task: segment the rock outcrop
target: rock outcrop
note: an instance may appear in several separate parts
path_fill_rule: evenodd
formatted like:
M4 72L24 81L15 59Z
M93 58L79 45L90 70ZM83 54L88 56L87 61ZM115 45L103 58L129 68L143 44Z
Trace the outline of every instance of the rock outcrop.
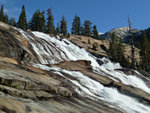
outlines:
M6 24L0 22L0 55L1 57L5 57L12 58L19 61L27 61L27 62L31 61L32 57L31 59L32 55L30 51L29 53L30 50L28 49L30 45L29 44L26 40L21 37L21 36L13 27L9 26Z
M150 94L147 93L138 88L131 86L129 86L119 82L117 82L105 76L101 76L97 74L92 71L92 68L90 64L90 61L76 61L72 62L63 62L52 66L57 66L67 70L74 71L79 71L91 78L99 82L105 86L108 87L114 87L118 89L118 91L122 93L123 94L134 97L135 98L139 99L139 101L142 101L150 104ZM130 75L132 74L142 78L142 76L141 75L137 73L133 70L118 69L118 71L121 71ZM150 81L148 80L143 80L148 82Z
M73 43L82 48L84 48L93 55L99 58L106 57L108 58L109 41L110 40L95 40L95 39L84 36L81 36L71 35L69 39L67 40L69 40ZM124 43L125 49L125 57L130 60L131 56L130 58L131 54L131 47L127 44ZM140 61L139 49L135 48L135 58L138 64ZM96 45L96 50L93 49L93 45ZM98 60L99 64L101 64L100 60L99 62Z
M98 65L103 65L104 62L99 58L104 56L107 57L108 42L106 41L103 42L98 40L91 39L87 39L81 36L71 36L68 40L72 41L70 42L66 39L62 39L59 37L49 37L49 35L30 31L24 31L0 22L0 112L5 113L123 113L127 111L116 103L111 102L111 98L109 96L110 91L116 91L117 94L131 98L137 102L139 102L145 107L141 110L146 110L150 103L150 94L146 91L132 85L125 84L119 79L113 79L112 75L109 75L110 70L106 68L106 72L99 69L97 73L93 70L92 61L93 59ZM131 74L143 80L149 87L149 79L144 77L138 73L137 74L134 70L116 69L115 72L125 73L127 78ZM93 50L92 45L97 44L97 50ZM77 55L80 51L84 53L79 56ZM85 54L87 55L85 59L82 58ZM73 53L77 48L78 52ZM73 60L68 55L72 55ZM82 80L87 78L87 81ZM61 47L60 43L64 45ZM73 48L69 47L73 45ZM89 51L88 55L86 51ZM80 48L85 48L81 50ZM45 37L46 39L42 38ZM73 43L76 45L71 44ZM77 56L75 57L73 55Z
M39 69L29 66L18 65L18 64L7 61L8 62L2 61L0 61L0 112L13 113L26 113L30 112L37 113L56 113L60 112L67 113L73 112L74 113L82 113L84 112L89 113L93 112L94 113L100 113L98 112L107 113L119 113L122 111L111 108L105 103L101 101L94 101L88 98L83 98L78 95L74 92L74 84L66 80L58 75L54 73L45 71L46 70Z

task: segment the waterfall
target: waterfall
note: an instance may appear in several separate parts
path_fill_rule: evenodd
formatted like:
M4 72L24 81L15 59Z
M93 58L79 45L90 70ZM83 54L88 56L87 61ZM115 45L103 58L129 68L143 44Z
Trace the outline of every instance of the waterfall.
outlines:
M91 65L93 69L93 71L101 76L106 76L116 81L120 81L124 84L136 87L150 94L150 89L145 83L142 79L139 78L134 75L127 75L124 73L120 71L116 71L115 69L121 69L122 67L117 63L112 63L109 59L103 58L104 59L99 59L95 57L82 48L80 48L66 39L62 39L62 38L58 36L56 37L52 37L46 34L40 32L36 32L28 33L16 28L22 35L31 45L33 50L37 55L39 60L39 64L34 64L35 67L41 68L45 70L52 71L53 71L61 76L63 76L81 89L82 91L78 90L80 89L75 89L79 95L88 97L92 99L101 99L107 102L111 105L124 110L129 113L150 113L150 106L145 105L139 102L135 99L131 97L122 94L117 91L117 89L113 88L109 88L104 86L98 82L81 73L82 72L64 70L64 69L54 67L52 68L46 66L43 64L53 64L58 63L62 61L70 61L83 60L87 60L91 61ZM73 77L77 79L76 80L72 80L64 76L62 73L64 73L68 74ZM97 59L102 61L103 63L101 66L97 63Z

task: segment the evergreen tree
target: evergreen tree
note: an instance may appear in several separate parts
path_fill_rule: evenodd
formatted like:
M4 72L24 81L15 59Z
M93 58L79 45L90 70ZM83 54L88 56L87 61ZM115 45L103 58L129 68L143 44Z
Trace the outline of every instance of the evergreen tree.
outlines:
M55 36L56 35L60 33L60 31L59 27L60 29L59 24L58 22L57 25L55 32Z
M4 21L4 10L3 5L1 5L0 16L0 21L4 22L2 21Z
M76 15L75 15L72 25L71 33L76 35L80 35L81 33L81 26L80 17L79 17Z
M142 69L146 70L147 72L150 68L150 43L147 36L145 32L143 32L143 36L140 42L139 46L140 50L141 62Z
M119 38L119 41L118 39L115 34L116 33L113 33L110 41L108 53L110 57L111 57L113 61L118 62L123 66L128 66L128 63L126 59L124 54L125 48L122 42L122 38Z
M95 43L93 43L93 45L92 49L95 51L97 51L97 44Z
M67 23L64 16L63 16L61 21L60 24L61 24L60 27L60 33L62 33L64 37L65 36L67 35Z
M44 32L46 31L46 27L45 22L46 22L44 14L45 12L44 10L41 14L41 31Z
M94 25L93 28L92 33L92 37L96 39L100 38L99 37L96 25Z
M55 30L54 23L54 18L52 13L52 9L50 7L47 11L48 16L47 21L47 33L54 34Z
M15 18L11 18L9 22L10 25L15 26L16 26L16 23Z
M109 44L109 48L108 52L110 57L115 61L116 61L117 53L117 39L115 33L113 33Z
M117 48L117 55L116 59L117 57L117 62L118 62L123 66L128 66L128 63L125 57L124 51L125 53L125 47L122 42L122 38L119 38L119 42L118 42L117 46L116 50Z
M45 27L43 27L45 22L43 21L45 20L43 15L42 17L42 14L38 8L37 12L36 10L35 13L34 13L32 18L30 22L30 27L32 31L38 31L43 32L43 28ZM43 18L43 19L42 20L42 18Z
M32 29L32 19L30 19L28 23L28 27L31 31ZM32 18L33 18L33 17L32 16Z
M87 36L91 36L91 27L92 23L88 20L85 20L84 25L83 23L84 27L84 35Z
M26 15L24 4L22 7L21 15L20 13L19 19L17 25L18 27L24 30L28 29L27 28L27 24Z
M86 35L84 33L84 29L83 25L81 25L80 32L81 35Z
M4 14L3 22L7 24L9 23L8 15L6 14Z
M0 16L0 21L5 23L8 24L9 20L8 21L8 16L5 12L4 14L4 7L5 6L1 5Z

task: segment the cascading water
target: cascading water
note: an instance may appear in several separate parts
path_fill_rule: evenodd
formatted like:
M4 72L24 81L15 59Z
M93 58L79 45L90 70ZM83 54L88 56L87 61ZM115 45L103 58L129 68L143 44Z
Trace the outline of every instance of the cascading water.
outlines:
M42 69L50 71L50 70L53 71L61 76L62 76L69 80L77 86L82 90L82 92L77 89L76 91L81 95L87 97L91 98L92 99L101 99L105 101L110 103L110 106L118 106L116 107L124 110L129 113L149 113L150 111L150 107L142 104L135 99L131 97L121 94L114 88L112 88L104 87L103 85L96 81L84 75L80 72L74 71L70 71L55 67L52 67L52 68L39 64L33 65L36 67L42 68ZM76 79L77 80L72 80L68 78L67 78L62 74L60 73L65 73Z
M117 68L123 68L118 64L114 64L107 59L99 59L103 62L108 61L101 66L100 67L98 63L97 62L96 58L89 53L84 49L82 49L65 39L61 39L60 37L51 37L48 35L43 33L37 32L32 32L32 35L25 32L19 29L17 29L22 35L31 44L34 51L37 55L40 61L40 64L34 64L35 67L39 67L44 69L47 70L52 70L56 73L62 76L61 72L69 74L71 76L76 78L76 80L72 80L66 77L69 80L81 89L83 91L76 90L79 94L83 96L87 95L91 98L103 99L104 100L110 103L112 104L110 105L116 106L130 113L150 113L150 107L142 104L135 99L124 95L119 93L115 88L111 88L105 87L101 84L96 81L91 79L79 72L72 71L68 71L63 69L57 68L52 68L44 66L43 64L49 64L58 63L65 60L70 61L83 60L87 60L91 61L91 66L93 67L93 71L101 75L110 77L111 78L117 81L118 81L118 79L123 83L127 85L130 85L141 89L150 94L150 89L144 82L144 81L137 77L133 75L128 75L128 76L121 72L114 70Z

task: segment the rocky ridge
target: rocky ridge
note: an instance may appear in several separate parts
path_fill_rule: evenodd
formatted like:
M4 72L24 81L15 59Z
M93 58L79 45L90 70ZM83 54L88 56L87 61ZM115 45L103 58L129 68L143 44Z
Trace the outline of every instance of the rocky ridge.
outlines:
M128 38L130 34L129 33L129 27L122 27L120 28L116 28L109 31L104 34L100 35L102 39L105 39L110 40L113 33L115 33L116 37L118 38L122 38L123 40L123 42L128 43L129 39ZM137 34L136 35L141 33L141 31L137 29L132 29L132 31L133 35Z

